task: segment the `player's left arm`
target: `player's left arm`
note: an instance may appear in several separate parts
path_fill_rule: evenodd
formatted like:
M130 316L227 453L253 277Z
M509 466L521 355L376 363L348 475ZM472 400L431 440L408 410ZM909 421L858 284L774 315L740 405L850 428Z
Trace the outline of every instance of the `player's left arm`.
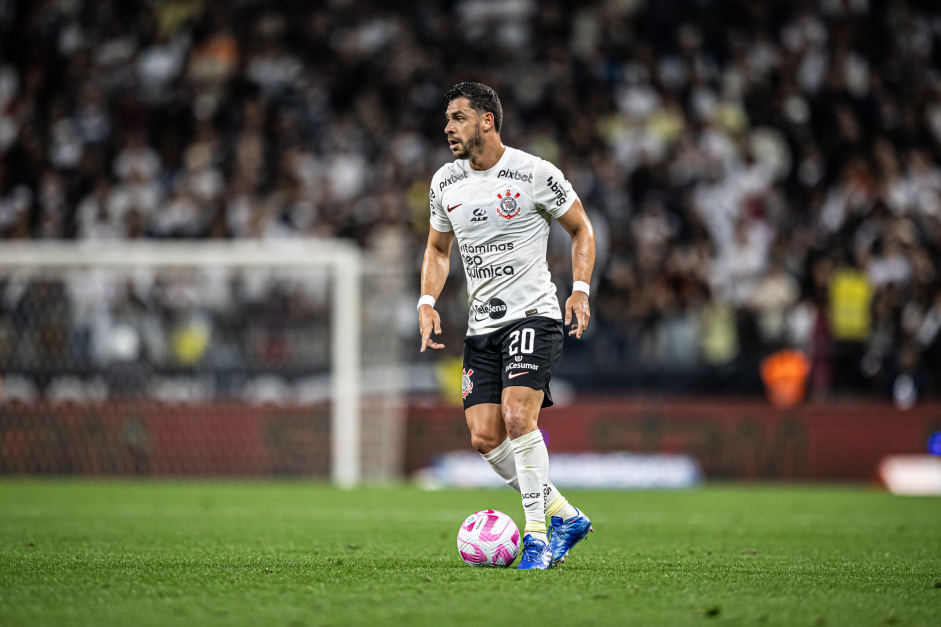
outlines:
M572 269L574 281L590 285L595 258L595 240L592 226L580 200L576 199L568 210L556 219L572 238ZM565 302L565 326L571 325L570 336L574 335L580 339L590 320L590 310L587 292L575 289ZM573 324L573 314L575 319Z

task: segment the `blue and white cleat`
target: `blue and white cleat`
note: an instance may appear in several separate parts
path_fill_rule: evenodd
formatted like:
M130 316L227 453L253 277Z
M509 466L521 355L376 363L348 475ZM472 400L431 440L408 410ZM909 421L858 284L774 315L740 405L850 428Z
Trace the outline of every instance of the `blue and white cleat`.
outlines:
M576 508L577 515L565 520L556 516L551 517L549 534L552 557L552 565L563 562L568 553L575 545L586 537L589 532L594 531L590 519Z
M552 554L547 543L535 538L529 534L525 534L523 541L523 548L522 557L517 568L519 570L544 570L548 569L552 560Z

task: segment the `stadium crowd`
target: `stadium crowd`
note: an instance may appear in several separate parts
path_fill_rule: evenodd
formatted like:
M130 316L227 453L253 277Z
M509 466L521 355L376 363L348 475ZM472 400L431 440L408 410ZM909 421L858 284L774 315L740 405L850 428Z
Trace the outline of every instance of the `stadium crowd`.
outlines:
M594 224L599 248L593 287L594 325L585 341L570 344L557 374L586 389L758 392L761 360L784 347L801 350L810 362L810 394L875 393L906 399L941 395L941 9L930 0L588 0L575 4L554 0L355 1L245 0L0 0L0 238L7 239L267 238L351 237L367 250L392 241L412 253L408 263L417 273L427 231L430 176L451 157L444 140L443 93L459 80L481 80L497 89L505 108L504 141L555 162L571 180ZM440 301L447 343L458 347L465 328L465 297L453 281ZM22 312L30 292L4 286L1 318L22 337L44 317ZM569 253L563 232L550 240L550 264L561 294L568 293ZM407 316L398 333L413 340L415 321ZM28 306L58 298L49 286ZM414 293L401 306L413 312Z

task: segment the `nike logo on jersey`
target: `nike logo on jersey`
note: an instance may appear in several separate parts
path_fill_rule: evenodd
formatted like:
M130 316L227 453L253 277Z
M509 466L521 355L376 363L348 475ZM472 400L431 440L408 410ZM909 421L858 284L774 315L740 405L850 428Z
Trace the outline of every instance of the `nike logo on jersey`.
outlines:
M447 206L447 211L450 212L459 207L462 206L463 203L458 204L453 206Z
M528 372L519 372L515 373L511 373L506 376L510 379L511 379L528 374L530 373Z

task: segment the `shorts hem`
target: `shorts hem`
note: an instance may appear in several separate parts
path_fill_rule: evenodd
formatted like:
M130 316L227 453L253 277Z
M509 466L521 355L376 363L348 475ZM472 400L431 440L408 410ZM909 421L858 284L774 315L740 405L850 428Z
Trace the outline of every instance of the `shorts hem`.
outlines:
M500 405L502 404L501 400L494 401L486 399L479 400L481 399L472 399L471 401L463 400L463 406L465 410L469 409L471 407L482 404L493 404Z

